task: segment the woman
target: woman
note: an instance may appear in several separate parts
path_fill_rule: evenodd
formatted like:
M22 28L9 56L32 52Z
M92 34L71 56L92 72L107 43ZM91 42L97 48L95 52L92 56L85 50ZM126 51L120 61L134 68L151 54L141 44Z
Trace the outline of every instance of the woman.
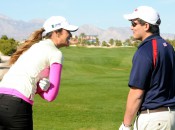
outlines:
M76 26L70 25L64 17L60 16L53 16L46 20L42 28L34 32L25 42L12 56L10 60L10 64L13 64L9 70L4 76L0 84L0 130L12 129L15 130L33 130L32 107L34 99L34 95L38 94L44 99L48 101L53 101L56 97L58 93L59 89L61 74L63 57L61 52L59 49L60 47L69 46L69 40L72 36L70 32L75 31L79 28ZM44 39L42 40L43 33L45 33Z

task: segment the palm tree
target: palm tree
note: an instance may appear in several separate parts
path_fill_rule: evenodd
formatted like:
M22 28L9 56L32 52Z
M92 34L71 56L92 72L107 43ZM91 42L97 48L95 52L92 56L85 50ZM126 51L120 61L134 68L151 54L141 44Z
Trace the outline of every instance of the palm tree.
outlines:
M82 33L79 35L80 39L80 44L84 44L84 39L86 35L84 34L86 33Z

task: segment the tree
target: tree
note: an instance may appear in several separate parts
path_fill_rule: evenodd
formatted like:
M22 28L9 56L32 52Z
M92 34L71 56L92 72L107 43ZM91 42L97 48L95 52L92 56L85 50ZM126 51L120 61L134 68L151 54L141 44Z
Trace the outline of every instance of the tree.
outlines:
M140 43L140 41L138 40L134 40L136 41L133 41L132 45L133 43L133 46L138 47Z
M1 39L6 40L8 40L8 37L6 35L2 35L1 38Z
M131 41L130 39L126 39L123 43L124 46L132 46Z
M175 40L166 39L167 42L171 44L171 45L175 47Z
M107 46L107 45L106 41L103 41L102 44L102 46Z
M122 46L122 42L119 40L115 40L115 45L118 46Z
M18 45L18 42L17 42L12 38L9 39L6 35L3 35L0 40L0 51L5 55L9 55L13 54L16 50Z
M99 46L100 44L100 42L98 38L96 38L96 40L95 45Z
M114 43L114 39L110 39L109 42L110 45L114 45L115 41Z
M85 40L84 39L86 35L84 34L86 33L82 33L79 35L80 39L80 44L84 45Z

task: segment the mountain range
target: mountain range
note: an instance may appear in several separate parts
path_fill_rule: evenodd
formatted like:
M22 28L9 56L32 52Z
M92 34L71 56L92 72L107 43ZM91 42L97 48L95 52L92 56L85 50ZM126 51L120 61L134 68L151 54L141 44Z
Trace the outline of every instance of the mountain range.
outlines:
M16 40L21 41L27 39L30 34L37 29L41 28L43 24L44 20L45 19L36 19L29 21L15 20L4 15L0 14L0 36L5 35L9 37L9 38L13 38ZM125 40L131 36L132 36L132 32L129 27L111 27L107 29L102 29L93 25L85 24L81 26L80 26L78 31L74 32L73 35L77 35L78 36L82 33L86 34L87 35L98 35L99 40L102 41L108 41L111 39L124 41ZM160 35L166 39L173 39L175 38L175 34L171 34L165 33Z

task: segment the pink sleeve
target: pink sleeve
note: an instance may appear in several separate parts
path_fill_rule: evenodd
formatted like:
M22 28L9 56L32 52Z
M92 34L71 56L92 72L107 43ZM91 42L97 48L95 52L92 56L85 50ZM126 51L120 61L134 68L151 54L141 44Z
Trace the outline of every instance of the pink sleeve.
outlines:
M45 92L43 91L39 91L39 92L38 94L44 99L50 102L51 101L52 101L57 97L60 85L61 75L62 68L62 64L54 63L50 66L50 70L49 77L50 85L49 89Z

